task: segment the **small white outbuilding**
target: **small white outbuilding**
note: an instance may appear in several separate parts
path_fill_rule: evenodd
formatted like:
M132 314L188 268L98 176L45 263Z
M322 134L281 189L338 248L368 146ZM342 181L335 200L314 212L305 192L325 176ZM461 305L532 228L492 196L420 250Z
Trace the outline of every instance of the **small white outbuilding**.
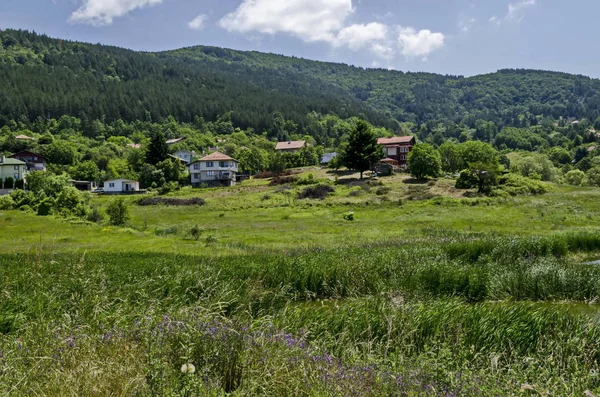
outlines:
M118 179L114 180L109 180L104 183L104 193L131 193L139 191L139 182L137 181L125 179Z

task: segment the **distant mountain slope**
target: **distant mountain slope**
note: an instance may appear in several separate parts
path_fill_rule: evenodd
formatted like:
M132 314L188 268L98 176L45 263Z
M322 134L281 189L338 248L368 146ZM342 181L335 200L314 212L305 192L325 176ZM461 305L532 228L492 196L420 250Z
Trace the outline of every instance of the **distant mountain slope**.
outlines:
M136 52L108 46L85 44L54 39L22 31L2 31L0 35L0 108L0 122L24 117L32 121L39 117L57 117L67 114L89 119L161 120L171 115L180 121L192 121L197 115L213 120L224 113L231 112L234 123L243 128L252 127L259 131L267 130L273 126L274 112L281 112L284 117L302 126L308 113L315 111L323 114L334 113L342 117L360 116L380 125L389 124L387 118L364 102L349 95L346 91L327 82L284 70L276 71L251 68L244 65L194 61L189 59Z
M256 52L245 52L212 47L198 46L165 52L172 56L195 59L200 62L219 61L231 64L241 64L254 68L293 72L334 84L378 109L388 111L391 116L400 121L412 121L420 123L430 120L451 120L457 122L464 117L474 117L502 124L511 124L512 119L520 114L527 113L555 118L561 117L587 118L594 121L600 114L600 80L579 75L535 70L501 70L495 73L466 78L459 76L448 76L426 73L410 73L381 69L366 69L340 64L321 62Z
M234 123L242 128L252 127L259 131L276 129L277 113L303 127L307 114L314 111L323 114L334 113L342 117L360 116L375 124L397 129L397 121L418 123L444 121L472 123L479 119L495 122L499 126L518 126L523 119L534 120L540 116L597 119L600 115L600 80L562 73L528 70L506 70L470 78L363 68L255 52L247 52L202 46L157 53L143 53L112 47L65 41L23 31L6 30L0 33L0 125L12 119L25 118L32 121L39 117L57 117L65 113L85 119L161 120L170 115L180 121L190 121L199 115L211 120L231 110Z

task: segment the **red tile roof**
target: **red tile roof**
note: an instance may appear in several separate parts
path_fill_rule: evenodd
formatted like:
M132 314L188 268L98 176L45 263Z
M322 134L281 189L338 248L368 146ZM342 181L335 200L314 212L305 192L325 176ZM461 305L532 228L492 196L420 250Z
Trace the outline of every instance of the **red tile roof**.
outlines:
M202 158L197 161L237 161L232 158L231 157L226 155L219 152L215 152Z
M405 136L401 137L383 138L378 139L378 144L381 145L389 145L406 144L411 143L415 138L412 136Z
M305 147L306 143L306 141L290 141L286 142L278 142L276 146L276 150L296 150Z

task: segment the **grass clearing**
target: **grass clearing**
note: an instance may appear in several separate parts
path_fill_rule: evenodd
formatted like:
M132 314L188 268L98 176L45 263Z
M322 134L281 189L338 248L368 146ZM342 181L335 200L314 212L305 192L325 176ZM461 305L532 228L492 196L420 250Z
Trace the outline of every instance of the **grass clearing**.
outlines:
M398 176L375 183L355 180L330 181L335 191L323 200L298 200L296 194L306 186L269 186L267 181L250 181L232 189L181 190L168 198L206 200L205 206L137 206L138 197L126 198L133 218L126 229L7 211L0 214L0 395L203 395L376 396L451 395L579 395L600 393L600 323L596 303L600 295L600 266L582 264L600 256L600 189L556 186L544 196L501 198L464 198L455 192L450 182L420 183ZM111 197L94 199L104 209ZM319 182L329 175L312 171ZM434 198L412 200L418 194ZM354 221L343 217L353 211Z

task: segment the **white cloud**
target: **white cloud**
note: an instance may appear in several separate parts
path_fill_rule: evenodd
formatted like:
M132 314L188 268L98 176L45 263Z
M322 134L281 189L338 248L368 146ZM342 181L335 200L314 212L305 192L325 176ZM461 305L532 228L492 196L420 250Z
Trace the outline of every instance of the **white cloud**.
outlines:
M508 5L508 13L505 19L518 19L518 20L522 19L521 13L524 9L532 7L536 5L536 0L518 0Z
M188 23L189 28L196 30L201 30L204 26L204 22L208 19L207 15L203 14L198 15L198 16Z
M429 54L443 47L444 45L445 36L441 33L434 33L427 29L418 31L418 33L414 28L406 27L408 28L400 27L399 26L398 43L401 49L401 54L409 58L416 57L423 57L424 61Z
M233 12L226 15L219 22L220 26L230 31L245 32L255 31L266 34L285 33L295 36L307 42L324 41L335 44L337 34L344 26L345 19L355 11L350 0L243 0L242 4Z
M465 33L471 30L471 29L474 25L476 23L476 19L474 18L470 18L472 19L465 19L460 21L458 25L461 31L465 32Z
M357 24L346 27L340 30L333 44L337 46L347 46L353 50L358 50L372 43L387 39L388 33L388 27L383 24L374 22L367 25L363 25Z
M395 53L395 51L390 45L386 44L377 43L373 43L369 48L372 53L381 58L385 59L390 60L394 57Z
M74 23L85 23L97 26L107 25L112 23L114 18L121 17L136 9L154 5L162 3L162 0L85 0L80 8L72 13L69 20Z

